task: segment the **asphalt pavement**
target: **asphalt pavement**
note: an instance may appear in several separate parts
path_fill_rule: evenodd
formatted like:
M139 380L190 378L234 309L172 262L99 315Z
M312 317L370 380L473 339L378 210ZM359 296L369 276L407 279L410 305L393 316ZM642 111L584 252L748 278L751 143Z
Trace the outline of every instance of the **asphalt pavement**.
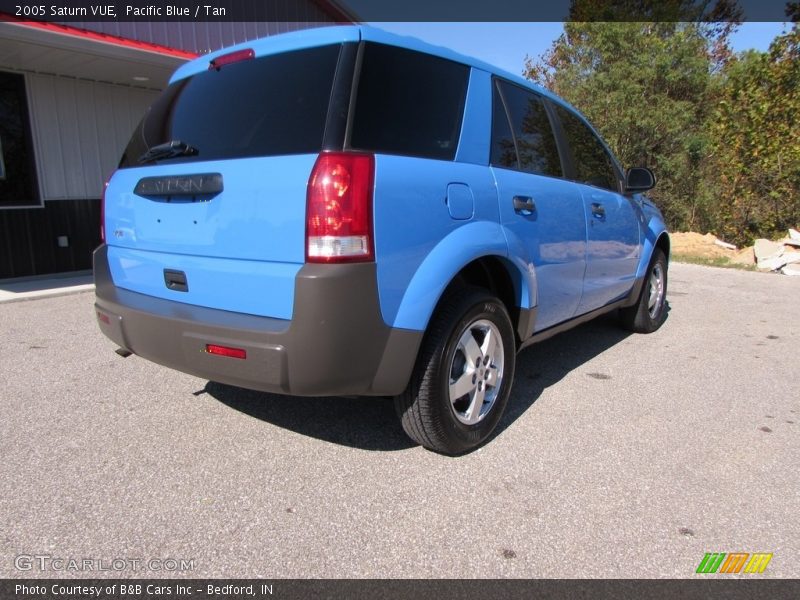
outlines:
M134 356L122 359L94 323L92 292L0 305L0 577L450 577L454 578L557 577L711 577L694 573L706 552L773 553L762 578L797 577L800 570L800 405L797 362L800 343L800 278L677 264L670 268L668 320L652 335L628 335L608 316L523 351L508 411L492 441L472 454L450 459L411 445L399 426L389 399L293 398L240 390L168 370Z

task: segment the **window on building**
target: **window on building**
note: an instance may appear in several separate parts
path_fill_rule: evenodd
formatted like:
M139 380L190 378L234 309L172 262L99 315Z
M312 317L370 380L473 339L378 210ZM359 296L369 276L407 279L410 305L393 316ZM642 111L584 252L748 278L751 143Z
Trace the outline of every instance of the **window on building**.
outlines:
M0 72L0 207L39 206L33 149L25 88L24 76L16 73Z

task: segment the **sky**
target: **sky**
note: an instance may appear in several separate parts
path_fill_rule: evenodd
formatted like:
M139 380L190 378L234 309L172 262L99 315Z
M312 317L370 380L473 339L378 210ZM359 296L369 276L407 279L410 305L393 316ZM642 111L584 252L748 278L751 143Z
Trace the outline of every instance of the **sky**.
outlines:
M415 22L411 23L370 23L376 26L394 33L416 37L433 44L447 47L459 53L474 57L518 75L522 72L526 55L537 58L548 49L563 30L563 24L559 22L529 23L463 23ZM785 29L784 24L773 22L753 22L742 24L731 39L733 49L738 52L749 49L767 50L771 41Z

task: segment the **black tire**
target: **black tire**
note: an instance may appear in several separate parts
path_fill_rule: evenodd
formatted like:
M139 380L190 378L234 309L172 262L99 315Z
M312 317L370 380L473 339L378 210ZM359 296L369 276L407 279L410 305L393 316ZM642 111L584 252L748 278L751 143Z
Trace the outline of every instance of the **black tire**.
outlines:
M668 268L666 256L661 249L655 248L638 300L633 306L625 308L620 311L621 322L625 328L637 333L652 333L661 327L667 317L667 305L666 301L668 274Z
M405 431L414 441L431 450L448 455L461 454L477 447L488 438L501 418L507 404L514 377L516 347L513 328L506 308L497 298L479 288L464 287L447 293L430 323L408 387L404 393L395 398L395 407ZM455 382L462 385L453 387L454 395L469 385L473 389L451 403L450 386Z

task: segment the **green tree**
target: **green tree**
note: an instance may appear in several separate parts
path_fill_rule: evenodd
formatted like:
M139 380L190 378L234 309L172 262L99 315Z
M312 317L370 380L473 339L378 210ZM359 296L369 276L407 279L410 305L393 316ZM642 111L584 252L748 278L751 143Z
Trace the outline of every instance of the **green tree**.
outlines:
M539 60L526 59L525 75L563 97L587 116L625 166L648 166L656 172L660 184L650 194L660 205L672 229L696 227L708 212L704 207L709 198L701 183L699 175L708 147L707 123L712 109L713 74L721 70L731 54L726 40L735 24L669 21L656 22L566 22L564 33ZM610 4L617 10L621 3L575 0L571 16L586 19L606 15ZM686 2L666 2L654 5L673 12L653 14L653 18L684 16ZM639 7L643 3L631 1L632 6Z
M796 22L789 32L775 39L767 53L747 52L730 61L721 75L719 98L709 122L710 158L707 164L706 177L713 185L709 219L715 232L736 243L743 244L751 242L754 237L773 237L785 234L787 228L800 225L800 86L800 31Z

